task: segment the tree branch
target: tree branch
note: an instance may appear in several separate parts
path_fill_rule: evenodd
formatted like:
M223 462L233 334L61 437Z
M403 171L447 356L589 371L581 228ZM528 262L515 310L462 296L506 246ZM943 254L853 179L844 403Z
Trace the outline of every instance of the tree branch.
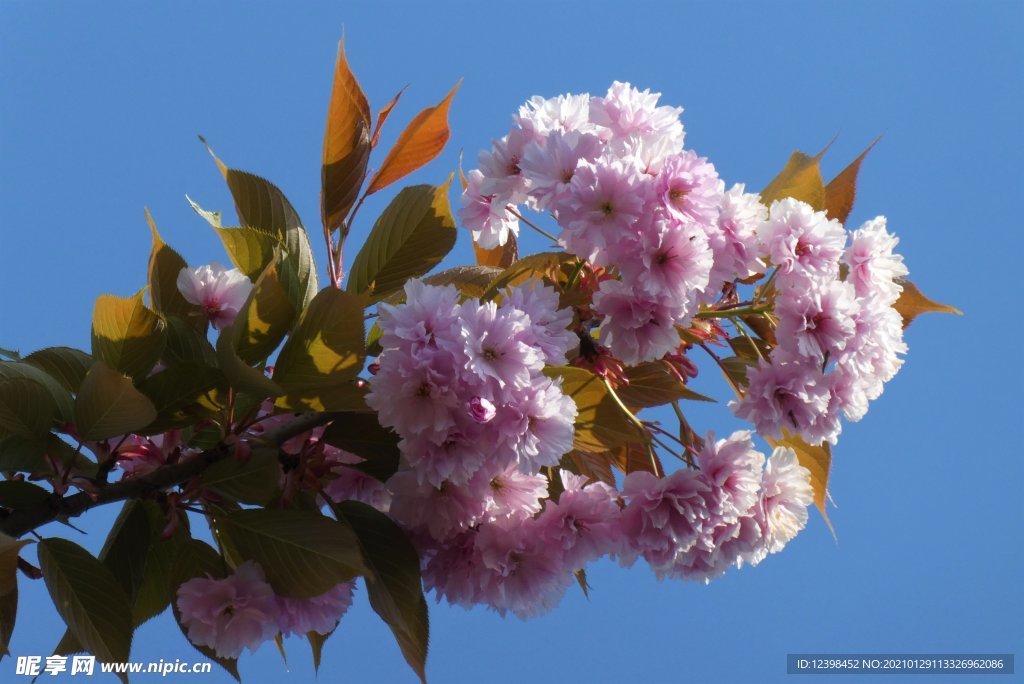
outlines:
M231 449L222 443L194 457L180 463L164 466L144 476L126 480L104 486L95 493L82 492L61 498L51 500L36 506L15 510L0 520L0 532L15 538L19 537L45 524L58 520L66 521L98 506L123 500L145 498L167 488L182 484L204 471L208 467L229 455ZM326 423L336 417L336 413L312 413L298 416L295 420L260 437L267 442L279 446L294 437Z

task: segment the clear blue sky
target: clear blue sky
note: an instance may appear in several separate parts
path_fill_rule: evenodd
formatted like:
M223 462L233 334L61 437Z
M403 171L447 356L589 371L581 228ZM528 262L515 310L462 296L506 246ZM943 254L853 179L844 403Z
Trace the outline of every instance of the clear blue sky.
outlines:
M591 599L571 590L556 613L525 623L481 610L433 608L429 675L434 682L784 682L787 652L1023 652L1021 423L1020 192L1024 162L1024 3L1013 1L814 3L579 2L455 3L83 3L0 0L0 345L26 351L58 343L88 348L92 302L99 293L131 294L143 285L150 238L141 210L148 205L167 240L195 264L225 259L217 238L185 203L185 192L209 208L231 209L227 191L195 135L202 132L228 164L267 176L283 189L317 233L320 148L336 44L344 27L350 60L375 109L411 83L384 136L386 145L417 110L440 99L461 76L464 80L451 111L453 137L444 155L411 180L440 183L455 167L462 148L471 167L477 151L503 133L516 106L532 94L602 93L614 78L665 93L663 102L686 107L687 145L710 157L726 179L761 188L796 147L813 153L840 133L825 162L826 175L836 172L881 132L885 136L864 165L854 222L886 213L915 280L928 294L966 310L966 316L920 318L909 331L910 360L861 424L848 425L836 451L832 490L838 545L818 515L784 553L706 586L657 582L644 566L625 571L606 562L590 569ZM321 682L413 682L413 677L362 594L326 648ZM47 655L61 635L42 582L24 580L13 653ZM312 681L306 644L288 642L290 674L270 644L240 662L247 682ZM137 632L133 654L139 660L199 659L165 614ZM90 536L50 527L98 550L109 515L97 514L80 521ZM710 371L697 379L695 388L726 399L726 386ZM721 407L696 416L703 428L732 429ZM469 262L469 236L462 236L450 263ZM383 205L370 203L355 245ZM14 680L10 659L0 663L0 681ZM194 681L222 681L218 673Z

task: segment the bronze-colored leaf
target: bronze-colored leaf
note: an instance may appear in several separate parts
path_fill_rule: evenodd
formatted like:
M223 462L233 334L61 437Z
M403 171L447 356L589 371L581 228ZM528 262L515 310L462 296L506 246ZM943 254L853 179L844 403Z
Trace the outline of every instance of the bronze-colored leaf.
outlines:
M366 193L371 194L391 184L434 159L441 151L449 139L448 116L449 106L460 84L456 85L438 105L423 109L409 124L401 134L381 166L371 180Z
M625 373L628 383L620 386L617 390L619 397L634 410L667 404L680 399L714 402L715 400L700 394L690 389L684 384L666 361L654 361L642 363L626 369Z
M518 248L517 239L514 234L509 233L508 238L505 245L496 247L491 249L482 248L474 241L473 246L476 260L479 265L506 268L512 265L518 258Z
M907 328L916 317L923 313L936 312L963 315L963 312L954 307L936 302L923 294L914 283L906 279L898 279L903 288L902 293L893 306L900 314L903 320L903 327Z
M371 147L370 138L371 115L368 102L355 76L349 67L342 40L339 44L335 72L324 137L322 165L322 218L325 228L332 231L339 228L355 201L365 175Z
M826 150L822 150L818 155L811 157L799 151L794 151L785 167L761 192L761 201L769 207L773 201L789 197L805 202L817 210L823 209L825 204L825 190L818 163Z
M379 138L383 125L402 95L408 87L406 84L379 112L371 140L371 147L375 148L379 142Z
M829 217L845 223L854 205L856 194L856 183L860 165L868 153L882 137L879 136L852 162L841 172L829 182L825 189L825 203L824 208Z
M584 476L595 482L602 482L611 486L616 486L611 462L607 453L600 454L578 450L572 450L563 457L562 462L563 466L579 475Z

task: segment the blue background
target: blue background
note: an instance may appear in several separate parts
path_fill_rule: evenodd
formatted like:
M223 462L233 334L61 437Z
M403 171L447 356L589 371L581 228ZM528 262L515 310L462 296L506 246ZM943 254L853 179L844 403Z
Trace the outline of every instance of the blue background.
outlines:
M663 103L686 106L687 145L710 157L726 180L763 188L795 147L814 153L839 133L823 165L829 178L881 133L884 137L864 165L852 224L885 213L916 282L931 296L964 309L966 316L921 318L908 330L909 361L862 423L847 426L835 454L832 485L837 543L814 511L806 532L758 568L733 572L709 586L656 581L646 567L592 566L590 600L574 589L553 614L525 623L481 610L433 608L429 675L434 682L783 682L788 652L1022 652L1021 507L1021 227L1024 2L719 3L519 2L502 7L480 3L68 3L1 0L0 25L0 345L27 351L59 343L88 348L92 301L101 292L129 296L144 284L150 239L141 208L149 206L166 240L194 264L226 259L214 234L186 205L185 192L208 208L231 210L228 192L195 135L202 132L227 164L268 176L290 197L318 240L319 159L336 43L344 28L350 61L375 109L411 82L383 137L382 152L416 111L437 101L463 76L451 113L452 139L442 157L406 182L441 182L456 166L462 149L471 168L477 152L506 131L517 105L533 94L602 93L614 78L664 93ZM325 650L321 681L411 682L415 680L361 593ZM12 649L15 655L49 654L62 630L42 583L21 578L22 604ZM270 644L241 660L243 678L250 682L312 681L306 644L288 641L290 672ZM166 615L139 629L133 653L136 660L200 660ZM80 519L89 536L51 525L96 551L113 510ZM720 407L693 414L700 428L725 433L734 426ZM365 205L350 255L392 192ZM693 387L726 400L729 391L716 373L704 372ZM450 264L471 261L468 235L462 234ZM14 662L0 662L0 681L14 681ZM526 252L544 246L529 236ZM222 681L219 671L195 681Z

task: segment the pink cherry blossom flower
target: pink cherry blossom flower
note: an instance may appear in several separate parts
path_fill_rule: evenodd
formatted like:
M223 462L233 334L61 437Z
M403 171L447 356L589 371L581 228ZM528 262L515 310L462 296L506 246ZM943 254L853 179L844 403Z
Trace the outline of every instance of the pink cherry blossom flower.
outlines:
M657 105L661 93L652 93L648 90L641 91L626 83L615 81L604 98L592 98L590 102L590 118L593 123L607 128L613 137L626 137L637 134L647 137L663 137L671 140L680 149L684 141L684 130L679 118L683 108Z
M819 361L827 357L833 359L846 348L847 343L854 337L856 330L855 317L860 309L852 286L842 281L834 280L819 285L815 283L806 289L784 290L776 300L775 312L779 319L776 336L782 349L795 355Z
M799 464L796 454L792 449L780 447L775 449L767 464L762 485L762 504L764 508L767 526L766 547L770 553L777 553L805 527L808 519L807 509L813 502L813 491L810 480L810 472Z
M718 218L719 207L722 202L722 194L719 178L714 166L690 149L666 160L656 179L656 193L662 205L677 219L683 221L691 221L703 227L714 226Z
M792 283L796 288L803 285L802 277L815 277L826 280L834 278L838 273L839 260L843 253L847 237L846 232L838 221L827 218L825 212L815 211L806 203L790 198L786 198L772 203L769 212L769 220L759 228L758 233L762 251L779 270L779 287Z
M626 475L621 492L629 502L622 514L622 528L635 549L645 558L659 577L671 575L677 557L691 549L697 542L705 523L712 515L708 508L707 497L711 492L711 486L695 471L683 468L660 479L645 471L636 471Z
M543 354L545 363L549 365L566 365L566 354L580 342L578 336L567 328L573 323L573 313L571 308L559 308L559 296L553 287L532 280L521 285L507 288L501 309L515 308L527 314L530 320L529 333L523 339L527 345L538 348Z
M497 413L494 405L487 397L474 396L470 401L468 407L468 414L477 422L483 424L491 421Z
M820 367L795 361L776 361L776 353L771 363L763 361L759 366L750 368L747 373L748 381L747 394L740 400L730 402L729 406L735 415L754 424L761 436L780 438L784 429L799 434L811 444L819 444L823 439L833 440L837 438L840 427L837 416L829 412L830 391Z
M745 514L757 502L765 456L754 448L751 431L736 431L727 438L715 441L713 434L709 434L704 446L699 455L700 473L720 494L714 498L720 509L719 513L723 519L736 519Z
M542 211L565 197L581 160L591 162L600 155L600 141L596 136L588 134L552 132L541 141L531 142L525 147L520 165L522 173L529 183L532 208Z
M558 604L570 582L570 575L560 561L559 555L551 553L535 530L536 522L531 518L510 517L481 524L476 540L476 552L480 570L478 574L481 588L479 602L487 604L501 615L510 612L523 619L548 612Z
M517 205L526 201L529 185L527 178L523 176L519 165L525 146L530 140L530 135L519 128L514 128L503 139L494 141L490 152L481 152L478 160L479 168L483 176L480 182L479 191L481 195L504 198L508 204Z
M524 313L515 309L506 309L500 312L494 302L479 303L471 299L462 305L460 322L468 359L465 368L483 380L492 379L499 387L524 385L528 383L531 373L539 371L543 366L543 358L536 348L526 343L524 337L530 329L530 318Z
M329 634L335 627L340 619L351 605L355 581L339 583L335 588L321 595L303 599L276 597L277 625L283 636L304 635L312 631L322 635Z
M632 234L631 228L644 211L649 184L636 168L617 159L602 158L595 163L582 162L573 177L564 201L558 203L559 223L563 228L559 238L566 249L584 258L594 260L601 251Z
M618 359L630 365L649 360L655 360L676 349L681 343L675 324L685 311L676 306L669 306L635 290L627 283L620 281L604 281L594 297L594 310L605 317L601 327L599 339L602 345L607 346Z
M487 520L493 520L501 517L532 515L539 512L542 507L542 500L548 497L548 482L546 477L540 474L527 474L512 466L500 472L494 473L487 470L478 471L477 478L485 482L487 490Z
M480 521L486 512L487 504L485 485L474 482L460 485L444 482L437 486L422 482L415 471L401 470L391 477L386 484L393 494L389 515L412 532L429 534L434 540L443 541L469 529Z
M261 569L252 560L239 565L231 576L223 579L198 577L187 581L180 586L177 593L177 603L182 623L191 642L212 648L220 657L237 658L245 647L254 652L261 643L274 637L278 631L276 598Z
M636 252L619 258L624 282L635 282L648 293L657 296L665 296L681 304L681 308L691 308L697 297L707 287L714 258L705 233L694 223L686 223L662 217L645 224L636 243Z
M253 288L252 282L237 269L226 270L221 264L213 263L195 269L183 268L177 276L177 287L187 301L202 308L203 313L216 329L221 329L231 324L238 314Z
M532 379L530 384L516 390L505 417L495 422L514 448L521 471L529 473L537 472L543 466L555 466L572 447L577 408L575 402L561 391L561 380L540 376Z
M908 274L908 270L904 264L902 256L893 252L900 240L886 231L886 217L880 216L865 223L851 234L849 246L844 254L843 259L850 269L846 281L852 283L859 297L877 298L887 305L895 302L902 290L898 279Z
M744 184L737 184L721 195L717 224L707 230L709 244L714 254L714 266L711 273L709 291L719 292L723 284L738 279L744 279L765 271L759 257L759 247L756 230L767 218L767 210L756 193L746 193Z
M541 514L537 519L538 533L544 537L545 543L552 551L559 550L564 554L563 563L567 568L578 569L606 554L615 555L624 549L626 542L621 525L621 510L618 504L618 492L604 482L586 483L586 478L561 470L563 489L557 502L548 499Z
M516 122L519 126L537 139L545 137L552 133L590 133L596 128L590 121L590 94L566 94L547 99L539 96L532 96L519 110Z
M518 236L519 230L519 220L507 209L510 198L492 194L484 194L481 188L484 179L483 172L473 168L467 175L467 187L460 197L461 207L458 213L461 224L472 231L473 240L483 248L489 249L504 245L509 240L509 235Z

